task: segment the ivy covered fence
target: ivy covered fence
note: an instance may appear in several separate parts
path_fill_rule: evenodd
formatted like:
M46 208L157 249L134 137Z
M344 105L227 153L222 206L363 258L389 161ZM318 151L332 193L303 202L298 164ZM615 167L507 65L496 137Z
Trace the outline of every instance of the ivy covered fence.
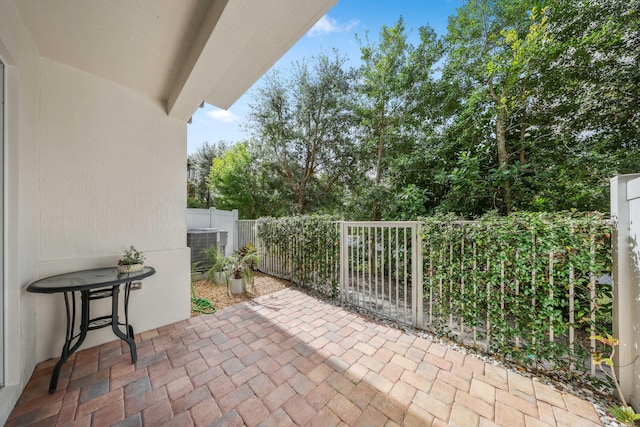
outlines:
M545 370L563 371L568 376L573 371L596 371L590 362L590 355L597 347L591 336L612 331L612 309L610 275L611 265L610 227L600 214L569 213L555 214L521 213L503 217L488 215L475 222L452 221L445 218L429 218L423 222L422 231L425 274L424 279L425 328L522 364Z
M444 216L427 218L418 222L343 222L327 216L304 216L276 219L263 217L255 223L262 259L260 270L288 280L333 299L337 299L383 317L470 345L524 365L573 375L577 372L593 372L589 356L596 344L589 336L611 331L610 226L599 213L519 213L506 217L486 215L476 221L460 221Z
M267 273L280 278L291 281L297 285L311 289L326 297L335 298L339 296L338 286L339 282L340 254L340 229L335 219L329 216L297 216L276 219L268 217L258 219L256 225L260 254L262 258L260 269Z

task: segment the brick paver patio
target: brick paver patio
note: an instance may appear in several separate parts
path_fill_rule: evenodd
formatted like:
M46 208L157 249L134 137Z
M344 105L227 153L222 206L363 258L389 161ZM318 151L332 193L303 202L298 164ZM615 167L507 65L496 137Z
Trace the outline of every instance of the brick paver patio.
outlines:
M63 367L57 393L47 394L49 377L56 360L44 362L38 366L9 419L7 426L43 425L60 426L157 426L286 426L290 425L329 426L553 426L601 426L596 410L589 402L481 360L365 318L292 289L288 289L225 309L213 315L201 316L137 335L139 359L134 366L130 362L128 349L119 340L79 352Z

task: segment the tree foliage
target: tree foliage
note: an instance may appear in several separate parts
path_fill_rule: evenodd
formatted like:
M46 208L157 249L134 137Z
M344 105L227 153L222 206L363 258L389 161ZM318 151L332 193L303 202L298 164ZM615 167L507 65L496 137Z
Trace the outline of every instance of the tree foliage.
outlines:
M197 148L196 152L188 156L187 162L188 169L192 170L193 176L188 178L188 197L189 207L200 208L208 208L213 206L213 202L208 181L209 172L214 159L224 153L228 144L222 141L217 144L210 144L205 141L201 146Z
M361 168L368 173L363 174L357 203L370 213L370 219L374 221L389 217L399 203L406 202L407 198L397 197L402 193L423 207L427 195L422 191L415 191L414 183L404 183L401 178L409 157L414 155L417 142L416 135L424 124L425 109L433 84L433 66L440 59L442 52L441 46L433 29L426 27L419 28L420 44L417 48L409 42L404 20L400 18L393 27L382 26L377 43L370 41L366 33L363 39L356 37L360 45L362 64L359 70L360 83L358 87L361 101L357 109L362 137L361 146ZM408 209L421 211L418 205Z
M308 213L314 206L325 202L335 188L347 182L357 161L354 121L355 99L353 95L354 72L344 67L345 59L335 53L331 56L322 54L309 60L294 63L288 76L274 71L267 76L265 83L258 91L249 115L251 129L257 141L257 149L262 159L282 180L282 184L288 188L284 195L291 194L294 198L296 214Z
M256 197L237 199L238 189L217 185L219 203L243 203L248 216L259 215L260 205L272 216L308 213L336 214L346 219L405 220L432 213L449 212L472 218L493 210L503 214L519 211L609 210L608 179L617 174L638 172L640 113L640 0L590 0L466 0L449 20L446 34L439 36L426 25L413 34L400 17L393 26L383 26L376 38L356 37L361 53L361 65L354 71L337 52L297 62L288 71L272 71L255 94L247 130L255 137L246 146L251 173Z

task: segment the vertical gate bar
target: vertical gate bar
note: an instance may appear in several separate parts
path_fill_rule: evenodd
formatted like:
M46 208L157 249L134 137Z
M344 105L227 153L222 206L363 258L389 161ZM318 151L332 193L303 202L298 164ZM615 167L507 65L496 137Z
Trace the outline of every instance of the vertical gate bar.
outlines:
M365 227L358 227L359 253L360 258L359 261L360 265L359 274L360 277L359 282L359 298L360 304L364 307L366 299L365 290L366 278L365 273L367 268L365 258L366 238Z
M347 299L347 273L348 265L347 267L348 259L347 261L348 253L348 245L346 244L347 236L347 225L344 221L340 221L340 276L341 300L346 303Z
M519 272L518 268L519 252L518 248L516 248L515 255L515 263L516 267L515 276L515 290L516 300L520 301L519 300ZM515 346L516 348L520 348L520 337L516 335L515 340ZM519 329L517 328L513 328L517 330Z
M487 301L487 307L486 330L486 350L489 351L490 347L491 320L490 318L491 298L491 286L488 280L486 285ZM490 271L490 260L487 255L486 262L486 272L489 273Z
M416 257L416 250L418 238L417 233L417 228L414 224L411 227L411 252L412 256L411 271L411 282L412 296L411 294L412 302L411 306L412 308L412 324L414 327L418 327L418 306L417 302L418 298L418 284L417 279L418 275Z
M403 240L404 254L405 254L404 258L405 260L403 268L404 277L403 282L404 306L404 314L405 322L408 322L408 306L407 308L408 300L408 294L407 290L408 286L408 273L407 266L408 264L406 254L407 254L408 244L407 233L407 229L408 228L404 227L403 232Z
M570 354L572 363L569 364L569 370L572 371L574 366L573 366L575 347L575 332L574 328L575 322L575 301L574 303L575 296L574 281L575 269L572 263L569 270L569 336L569 340Z
M373 291L374 267L374 262L372 250L374 243L373 244L374 235L372 228L368 228L367 233L368 231L367 249L368 259L367 257L368 263L367 267L368 271L368 278L367 282L368 286L368 305L369 309L372 309L373 299Z
M415 327L422 329L424 328L423 317L423 262L422 239L421 232L422 228L420 222L414 222L415 231L414 234L416 237L416 244L412 248L412 264L416 263L416 282L414 287L416 288L416 297L415 302L417 317Z
M368 242L366 236L366 229L363 225L361 232L362 233L361 238L361 269L362 285L361 283L362 291L362 306L365 307L366 297L366 273L368 270L366 259L366 247L368 246Z
M388 283L389 312L389 316L391 317L392 303L393 303L392 298L392 288L391 290L392 282L392 255L391 257L392 251L392 245L391 240L392 228L390 227L388 231L388 236L387 240L388 248L388 263L387 261L388 269L388 273L387 277Z
M349 227L345 222L341 227L341 249L344 245L347 249L348 256L346 266L346 279L342 289L345 289L343 301L353 302L353 291L352 287L353 277L352 269L353 249L352 245L348 244L349 240ZM343 233L345 236L344 240L342 237Z
M364 227L357 227L358 242L359 252L359 262L360 266L358 271L359 281L358 279L359 299L361 305L364 306L365 297L364 290L365 279L364 272L366 268L364 256L364 246L366 241L364 237Z
M355 248L354 272L355 278L353 286L354 290L354 296L352 299L354 303L358 306L360 305L360 279L359 268L360 258L359 235L358 226L354 226L349 229L349 235L354 236L351 240L352 244Z
M399 312L400 314L399 307L399 259L400 261L399 254L399 229L397 226L395 230L396 230L395 243L396 241L395 250L395 257L396 261L395 272L395 286L396 302L395 307L396 317L400 320ZM402 260L407 260L404 256Z
M429 323L431 327L433 324L433 301L434 297L433 268L433 254L431 242L430 240L429 244L429 291L430 289L429 296Z
M532 260L531 265L533 266L531 276L531 287L533 296L532 301L533 312L535 312L536 302L536 296L535 298L536 292L536 257L537 259L536 252L536 236L532 232ZM533 337L531 340L532 344L535 344L537 338Z
M590 231L590 270L589 274L590 306L591 336L596 336L596 325L595 327L596 319L596 283L595 260L596 253L595 248L595 232L592 227ZM590 344L592 355L596 350L596 340L592 338ZM596 367L592 362L591 365L591 374L595 376Z
M444 298L444 279L441 271L440 273L439 278L439 316L439 323L443 325L445 320L444 317L444 307L445 303ZM439 267L443 269L444 259L444 251L440 251L439 261L440 261Z
M554 252L552 249L549 253L549 297L552 302L554 297L554 292L553 288L554 284L554 279L553 275L554 271ZM549 317L549 342L554 342L553 316L551 314Z
M459 314L460 320L460 334L462 342L464 342L464 316L466 307L464 303L465 284L464 281L464 257L465 235L465 225L460 225L462 231L461 236L460 261L460 281L462 300L461 309L461 313Z
M368 265L366 256L368 244L367 235L367 229L363 225L362 230L362 242L361 259L362 265L361 269L362 283L362 295L363 307L365 306L366 300L367 279Z
M380 246L381 246L380 255L381 256L380 263L380 289L381 293L380 294L379 304L381 304L380 313L382 314L384 313L385 297L385 272L384 274L385 266L385 252L386 248L385 241L385 237L387 234L387 227L381 227Z
M358 279L357 275L358 257L358 249L356 245L354 245L353 234L353 227L348 224L346 228L347 234L347 239L348 243L352 246L352 255L350 261L351 276L349 286L350 291L351 289L351 295L349 299L352 303L357 303L357 283Z
M374 252L374 278L375 294L374 292L375 298L375 304L378 305L378 269L379 263L377 247L378 241L378 229L377 225L374 229L374 244L372 248Z
M453 241L450 241L449 244L449 307L450 311L449 318L449 328L452 332L453 328Z
M477 248L475 239L472 243L473 252L472 271L474 274L472 275L473 279L473 292L477 297L477 282L475 276L477 265ZM473 344L476 345L477 343L477 320L473 327ZM477 313L477 298L475 296L473 306L474 304L474 313Z
M365 267L364 266L364 253L362 243L365 240L363 239L364 233L364 229L360 227L356 227L357 242L358 250L358 260L359 268L357 272L358 280L357 284L358 290L358 304L364 306L364 276L363 272Z
M503 259L500 263L500 296L501 318L503 327L504 329L505 315L505 262ZM504 335L506 331L503 329L500 333L500 343L504 343L505 339Z

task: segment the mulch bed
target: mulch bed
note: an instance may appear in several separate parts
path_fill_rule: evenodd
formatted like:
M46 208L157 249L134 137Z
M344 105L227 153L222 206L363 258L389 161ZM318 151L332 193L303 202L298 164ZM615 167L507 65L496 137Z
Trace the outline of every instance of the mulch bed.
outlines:
M246 301L256 297L273 293L291 286L290 282L273 277L260 272L255 272L254 277L253 286L247 286L247 292L241 294L229 295L226 284L214 284L206 280L197 280L193 282L194 292L196 297L205 299L211 302L216 309L219 309ZM200 315L202 313L192 311L192 316Z

